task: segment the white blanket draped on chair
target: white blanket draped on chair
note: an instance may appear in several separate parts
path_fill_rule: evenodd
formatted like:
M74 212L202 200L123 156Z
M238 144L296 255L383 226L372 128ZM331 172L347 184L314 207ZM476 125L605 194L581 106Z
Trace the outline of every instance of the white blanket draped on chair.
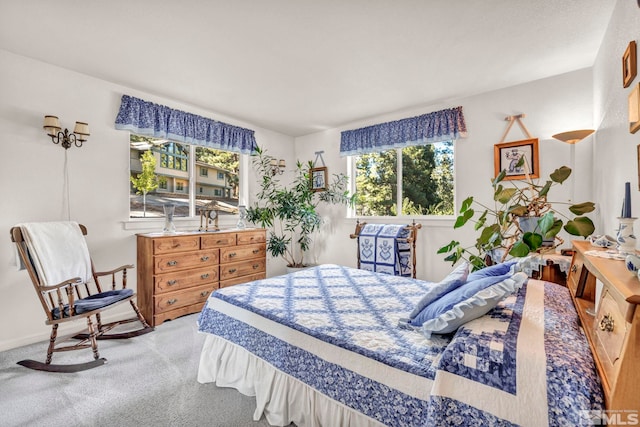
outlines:
M92 280L91 262L88 247L78 223L74 222L41 222L39 223L25 223L20 225L27 248L41 282L45 286L55 285L64 281L78 277L85 282Z
M405 225L387 224L366 224L363 228L359 235L358 242L358 248L360 256L360 268L365 270L394 275L411 277L412 273L411 246L406 240L410 235L410 228Z

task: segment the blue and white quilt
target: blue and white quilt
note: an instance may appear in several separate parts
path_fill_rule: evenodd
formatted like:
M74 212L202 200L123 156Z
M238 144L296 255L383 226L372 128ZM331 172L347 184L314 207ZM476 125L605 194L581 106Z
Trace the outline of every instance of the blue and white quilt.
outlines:
M359 235L358 239L360 267L365 270L388 274L410 277L413 271L410 244L406 241L410 234L410 228L405 225L387 224L365 224Z
M265 362L289 378L294 378L348 411L353 411L371 421L370 425L411 426L436 425L589 425L590 412L603 409L602 393L588 345L581 331L567 290L554 284L531 280L515 295L502 302L485 316L465 324L454 334L427 339L417 331L396 328L398 318L406 316L432 283L333 265L324 265L299 272L221 289L212 294L199 316L199 330ZM208 375L208 353L203 350L199 375L200 382L215 381L215 374Z

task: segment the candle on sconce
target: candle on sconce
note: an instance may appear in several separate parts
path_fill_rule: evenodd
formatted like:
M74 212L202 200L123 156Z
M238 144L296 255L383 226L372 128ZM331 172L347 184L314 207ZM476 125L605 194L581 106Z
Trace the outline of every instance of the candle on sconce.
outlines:
M623 213L622 217L627 218L631 218L631 210L630 189L630 182L626 182L625 185L625 194L623 206Z

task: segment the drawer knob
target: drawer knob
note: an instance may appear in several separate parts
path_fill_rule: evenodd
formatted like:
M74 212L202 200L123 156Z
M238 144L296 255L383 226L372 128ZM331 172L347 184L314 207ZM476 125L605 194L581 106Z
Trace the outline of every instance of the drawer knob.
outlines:
M203 297L204 297L208 295L210 293L207 291L203 291L199 294Z
M234 273L238 270L235 268L231 268L233 269L229 269L228 272L230 273Z
M170 261L169 262L168 260L167 265L172 266L176 266L178 263L178 261L174 260Z
M169 305L172 305L176 303L178 300L174 298L175 299L171 299L167 301L168 306Z
M577 265L574 264L573 266L572 264L571 271L572 272L574 273L577 272Z
M255 249L251 252L254 254L258 254L260 251L259 249Z
M177 280L173 279L171 280L169 280L167 281L167 285L172 286L176 284L177 282Z
M604 315L599 324L600 331L613 332L614 328L614 320L610 313Z
M203 274L201 276L202 279L205 279L209 277L209 274L207 273Z
M253 264L252 266L254 270L260 267L260 264Z
M202 256L201 259L202 262L207 261L209 260L209 256Z
M229 253L228 257L231 258L235 257L237 255L234 251L233 253Z

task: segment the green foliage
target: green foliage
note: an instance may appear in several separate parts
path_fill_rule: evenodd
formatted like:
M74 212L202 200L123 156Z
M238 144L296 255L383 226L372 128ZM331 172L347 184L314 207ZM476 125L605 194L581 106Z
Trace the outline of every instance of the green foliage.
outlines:
M450 215L454 214L453 197L453 143L440 143L421 146L408 146L402 150L402 212L398 214L396 204L398 188L397 179L397 169L398 155L396 149L390 149L383 152L360 155L356 161L356 186L359 197L356 204L358 215L367 216L424 215Z
M552 241L551 248L563 241L556 235L563 229L571 235L586 237L593 233L595 229L593 222L587 217L581 215L594 211L595 207L593 201L569 205L568 210L578 217L570 218L553 208L553 204L570 204L559 202L548 202L547 197L551 187L564 183L572 173L570 168L563 166L551 173L548 179L542 185L528 177L524 185L518 185L516 181L510 181L512 186L505 188L502 182L506 176L506 171L502 171L492 182L494 207L486 207L470 197L464 200L453 228L461 228L470 222L475 223L474 229L480 232L473 247L463 248L459 241L453 241L439 249L438 253L447 254L445 260L454 264L461 259L468 259L476 269L484 267L487 252L500 248L504 249L505 256L522 257L543 248L545 238ZM534 230L523 230L521 217L538 217ZM475 204L482 209L478 218L474 220L476 212L473 208Z
M143 195L143 208L144 216L146 216L146 194L158 188L158 178L155 173L156 160L151 150L145 150L141 157L142 173L129 177L137 193Z
M309 162L305 164L297 161L294 180L290 186L284 186L271 172L271 162L274 158L266 154L261 148L257 148L253 157L252 162L260 178L260 190L257 195L258 200L254 205L247 208L247 220L266 228L271 228L267 242L267 250L273 257L282 257L289 267L303 267L304 252L309 250L312 242L311 235L320 227L322 220L316 209L319 203L353 205L354 196L350 196L348 190L348 178L343 174L334 174L327 190L320 192L314 192L311 187L311 176L310 171L313 165Z

